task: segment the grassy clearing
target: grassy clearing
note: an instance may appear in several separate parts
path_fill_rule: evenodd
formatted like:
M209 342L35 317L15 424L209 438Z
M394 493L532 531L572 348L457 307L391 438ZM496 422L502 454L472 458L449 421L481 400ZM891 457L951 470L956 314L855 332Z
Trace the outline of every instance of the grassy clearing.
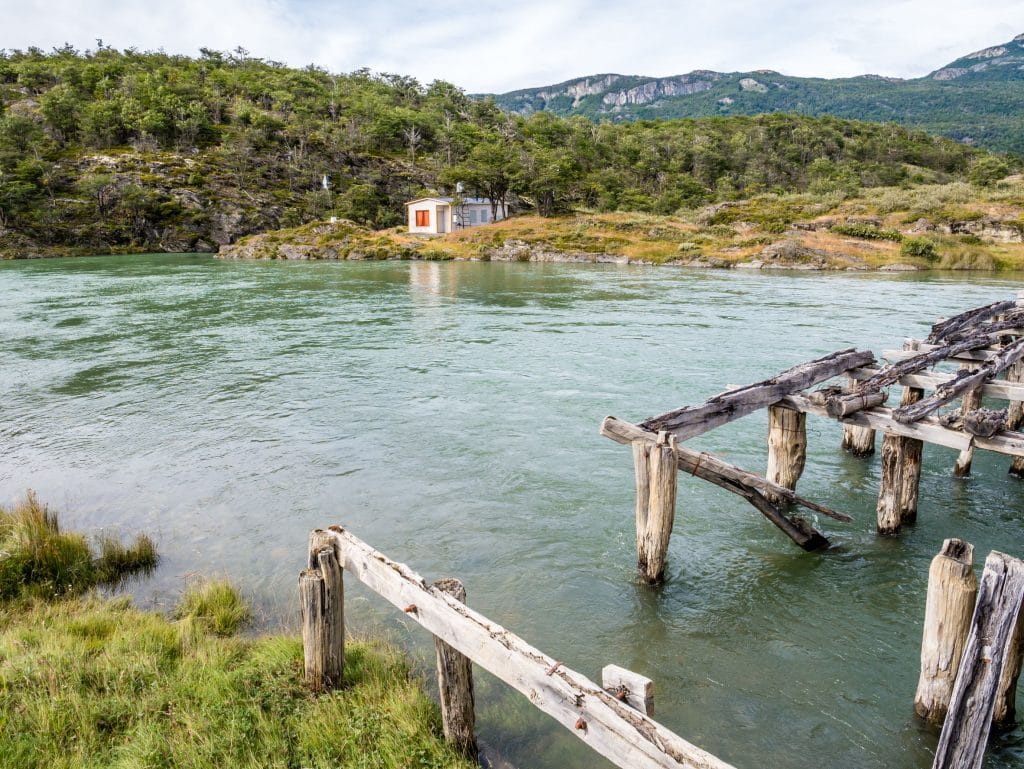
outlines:
M135 573L151 571L158 563L154 542L146 535L139 535L131 545L125 545L109 535L100 536L95 549L82 534L61 531L55 512L39 502L33 492L28 492L22 501L9 510L0 508L0 600L28 596L46 597L80 593L101 584L112 585Z
M220 583L211 602L209 587L196 588L182 601L177 622L133 608L127 600L76 598L50 603L38 600L0 608L0 762L5 769L93 767L378 767L392 769L419 767L470 767L443 744L436 709L397 650L378 644L351 642L346 645L346 688L314 699L302 685L302 650L299 638L275 636L251 640L218 634L202 620L226 604L241 605L236 593Z

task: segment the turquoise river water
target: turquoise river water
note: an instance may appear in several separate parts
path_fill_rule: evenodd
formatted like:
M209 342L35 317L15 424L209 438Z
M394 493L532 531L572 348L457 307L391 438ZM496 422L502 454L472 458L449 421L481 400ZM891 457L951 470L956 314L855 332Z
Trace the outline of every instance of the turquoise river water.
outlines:
M191 573L229 575L262 607L264 625L295 625L295 586L309 529L336 522L427 577L460 576L475 608L592 679L612 661L655 679L657 720L741 769L765 767L927 769L937 738L912 717L928 563L946 536L973 541L980 562L992 548L1024 555L1024 485L1007 477L1005 458L982 453L967 481L951 478L954 451L926 447L919 522L898 538L877 538L873 528L879 459L857 460L840 451L837 425L810 417L808 463L799 488L804 495L854 515L855 524L818 521L834 544L826 553L804 554L739 498L701 481L682 477L667 585L653 590L635 580L631 452L596 433L608 413L636 421L843 347L898 348L906 335L923 335L934 317L1015 295L1021 276L969 278L948 275L772 274L615 266L389 262L334 264L238 263L187 254L0 263L0 505L33 488L74 527L154 534L164 558L156 576L133 587L143 605L168 606ZM521 768L605 766L567 732L502 685L481 675L478 719L481 738ZM352 587L347 600L351 631L389 633L426 661L431 639L371 593ZM761 412L694 442L750 470L764 469L766 416ZM996 739L987 766L1024 768L1022 731Z

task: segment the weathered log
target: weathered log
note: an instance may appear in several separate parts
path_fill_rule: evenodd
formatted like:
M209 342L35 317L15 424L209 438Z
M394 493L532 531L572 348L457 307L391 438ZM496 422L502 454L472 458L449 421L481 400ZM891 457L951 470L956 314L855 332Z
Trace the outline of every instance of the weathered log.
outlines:
M417 607L406 616L530 699L532 704L564 726L571 734L617 765L634 769L732 769L728 764L696 746L604 691L598 684L551 658L508 630L432 586L405 565L392 560L339 527L330 527L347 571L397 608Z
M921 371L958 354L988 346L992 339L986 334L979 334L965 339L952 342L921 351L907 350L918 343L914 340L907 341L902 359L880 369L873 376L859 381L852 392L838 395L828 400L828 411L831 416L847 416L861 409L872 407L865 404L864 396L874 393L897 382L903 377ZM947 386L951 384L955 379L943 384Z
M983 396L987 398L995 398L1019 402L1024 399L1024 385L1010 378L1010 370L1008 370L1006 380L993 380L986 383L979 388ZM916 387L924 389L932 389L954 378L955 374L933 371L904 375L895 383L907 387ZM870 377L877 373L878 369L868 368L852 370L851 375L859 381ZM1019 423L1009 426L1005 429L1016 429Z
M857 411L867 408L883 405L887 399L887 392L879 390L879 391L862 392L845 396L836 397L828 400L826 404L828 415L834 418L846 416Z
M333 541L321 529L311 533L308 561L310 567L301 573L299 583L306 684L314 691L323 691L340 686L343 678L344 658L344 601L342 572Z
M977 769L981 767L988 738L991 731L999 684L1015 637L1024 593L1024 562L993 550L987 558L980 584L968 639L953 689L946 718L936 751L933 769Z
M930 334L926 340L930 343L937 343L945 340L981 322L1017 307L1016 301L1011 300L997 302L981 307L971 309L933 325Z
M876 431L870 428L854 425L844 424L841 448L858 457L867 457L875 454Z
M798 365L769 379L719 394L699 405L680 408L645 420L639 426L649 431L669 430L681 441L703 433L777 402L782 396L799 391L824 381L855 367L867 365L875 359L870 351L861 352L851 348Z
M1000 410L984 408L978 408L964 415L963 422L965 431L972 435L983 437L990 437L1004 428L1007 420L1007 409Z
M980 388L976 387L963 393L961 400L961 417L964 428L967 433L972 434L966 427L969 416L981 406L982 399ZM954 466L954 477L966 477L970 475L974 452L974 442L960 452ZM961 371L973 372L978 367L973 364L966 364L961 367Z
M439 638L435 638L437 679L442 716L443 732L446 740L455 750L468 757L475 758L478 752L475 731L475 706L472 661ZM464 604L466 600L466 591L460 580L453 578L446 578L434 582L434 587Z
M662 430L654 443L646 440L637 440L632 443L633 450L637 493L636 520L637 565L641 578L649 584L656 584L663 580L668 547L674 523L678 469L678 443L675 437Z
M947 539L930 564L921 652L920 675L914 702L914 710L919 716L932 723L941 724L945 718L956 677L967 640L977 592L977 579L973 570L973 545L958 539Z
M654 685L651 679L616 665L606 665L602 670L602 686L607 692L626 704L650 717L654 717Z
M981 363L976 371L961 370L955 378L939 386L932 395L915 404L897 409L893 411L893 418L904 423L914 422L931 413L963 393L972 389L1005 370L1024 357L1024 337L1005 347L992 359Z
M769 481L765 478L725 462L712 455L690 449L683 444L677 444L679 458L678 467L684 471L744 496L735 487L748 486L762 494L775 494L790 504L798 505L843 522L852 522L851 517L802 497L792 490ZM620 444L629 445L636 440L657 441L657 435L634 424L609 416L601 423L600 434Z
M790 489L794 490L805 466L807 442L806 429L806 414L779 406L769 406L768 411L768 455L766 475L767 480ZM773 504L782 505L788 501L771 492L764 494Z

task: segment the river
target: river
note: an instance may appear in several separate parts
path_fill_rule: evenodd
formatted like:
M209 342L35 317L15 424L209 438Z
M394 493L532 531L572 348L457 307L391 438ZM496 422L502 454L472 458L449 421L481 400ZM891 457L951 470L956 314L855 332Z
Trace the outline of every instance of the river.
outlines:
M657 720L741 769L772 767L927 769L937 739L912 717L928 564L946 536L971 540L979 563L992 548L1024 556L1024 485L1006 476L1007 459L981 452L967 481L951 477L954 451L926 446L918 522L897 539L873 533L879 457L861 461L840 452L838 426L810 416L807 469L799 485L803 495L855 516L855 524L818 520L834 546L825 553L805 554L738 497L696 479L682 478L666 585L657 590L635 580L631 452L596 434L606 414L637 421L843 347L899 348L905 335L923 335L934 318L1016 294L1021 276L971 277L943 274L778 274L623 266L384 262L339 264L221 262L204 255L139 256L0 263L0 505L33 488L73 527L154 534L164 559L156 575L133 588L143 606L167 607L193 573L227 575L260 605L263 626L295 625L295 586L310 528L336 522L427 577L459 576L473 606L569 666L597 679L604 664L620 664L655 679ZM478 717L481 737L521 767L599 767L605 764L518 695L482 676ZM693 442L753 471L765 468L766 416L761 412ZM430 639L364 590L351 589L348 605L355 633L387 632L424 658ZM1024 768L1022 732L996 739L987 766Z

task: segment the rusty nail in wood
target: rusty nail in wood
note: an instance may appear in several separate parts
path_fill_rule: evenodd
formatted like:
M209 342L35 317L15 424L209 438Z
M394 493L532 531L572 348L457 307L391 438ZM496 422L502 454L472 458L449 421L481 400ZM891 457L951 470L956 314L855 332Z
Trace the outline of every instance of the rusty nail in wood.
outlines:
M411 604L406 607L402 610L406 613L418 613L418 609L415 604Z
M556 661L550 668L546 670L546 675L549 676L553 675L561 665L562 662Z
M576 720L575 726L575 730L587 731L587 722L581 717Z

